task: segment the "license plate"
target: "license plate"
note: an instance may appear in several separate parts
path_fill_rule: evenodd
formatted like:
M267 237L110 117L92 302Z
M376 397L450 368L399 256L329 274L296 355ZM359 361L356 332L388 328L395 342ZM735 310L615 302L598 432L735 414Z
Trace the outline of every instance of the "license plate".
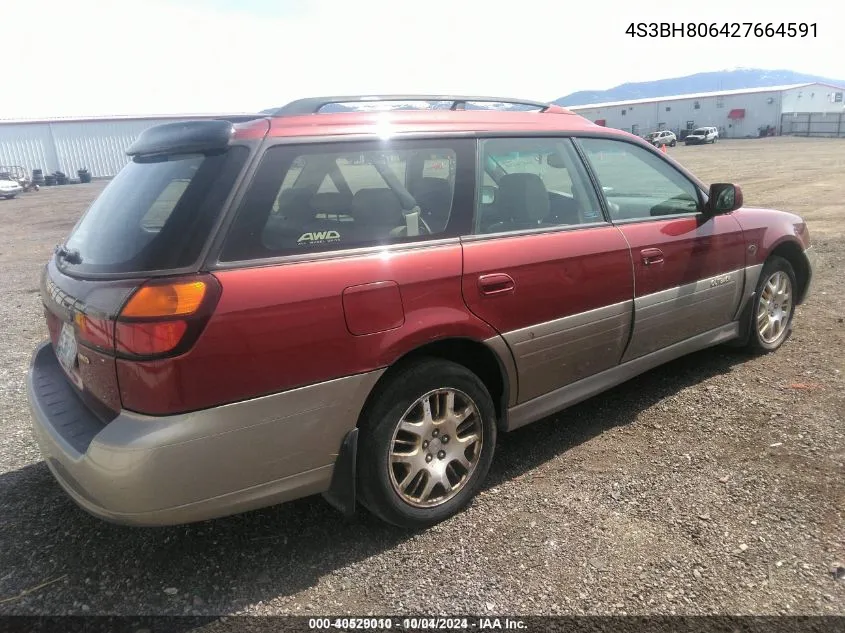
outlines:
M64 323L59 338L56 350L57 357L62 365L69 373L73 371L77 357L77 343L73 325L69 323Z

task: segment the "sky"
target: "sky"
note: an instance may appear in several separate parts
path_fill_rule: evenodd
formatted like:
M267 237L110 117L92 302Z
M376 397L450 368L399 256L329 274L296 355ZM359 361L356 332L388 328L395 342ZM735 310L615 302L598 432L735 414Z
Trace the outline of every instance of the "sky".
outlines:
M6 80L0 88L0 119L73 116L255 112L306 96L387 93L432 93L475 94L552 100L578 90L605 89L620 84L737 67L787 69L845 80L845 55L840 42L845 15L832 0L712 0L693 2L646 0L528 0L38 0L37 19L3 20L2 33ZM631 22L817 22L817 38L632 38L624 33ZM13 0L0 0L3 16L20 11L32 18L33 12Z

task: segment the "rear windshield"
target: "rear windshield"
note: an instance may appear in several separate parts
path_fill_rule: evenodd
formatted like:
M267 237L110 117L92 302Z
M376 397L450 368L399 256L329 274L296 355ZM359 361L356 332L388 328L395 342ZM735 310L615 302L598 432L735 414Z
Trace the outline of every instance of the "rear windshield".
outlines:
M62 269L72 274L143 273L187 268L196 262L249 151L244 146L233 146L224 152L213 155L192 154L171 156L152 162L130 162L107 186L78 223L67 240L58 262Z

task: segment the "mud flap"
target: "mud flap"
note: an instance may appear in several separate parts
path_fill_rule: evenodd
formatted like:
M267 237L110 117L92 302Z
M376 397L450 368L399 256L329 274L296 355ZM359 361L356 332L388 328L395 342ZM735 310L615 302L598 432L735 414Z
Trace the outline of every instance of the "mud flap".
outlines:
M726 343L727 346L732 347L742 348L748 343L751 331L753 314L756 303L757 292L753 292L740 314L738 319L739 327L739 334L737 338Z
M356 483L358 428L354 428L346 435L342 443L335 463L329 490L323 493L323 497L346 517L350 517L355 514L356 504Z

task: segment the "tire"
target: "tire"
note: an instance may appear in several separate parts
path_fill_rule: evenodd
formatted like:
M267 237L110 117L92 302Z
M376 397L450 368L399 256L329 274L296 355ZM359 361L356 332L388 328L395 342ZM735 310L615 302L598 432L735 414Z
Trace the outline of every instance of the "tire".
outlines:
M795 273L791 264L785 259L778 256L772 256L765 262L755 290L754 301L750 316L751 322L747 347L751 352L762 354L775 351L787 340L791 332L795 308L794 300L797 286ZM788 285L786 298L780 291L785 280ZM772 296L772 282L778 287L776 293ZM788 308L782 309L788 300ZM766 329L767 322L771 329Z
M654 142L654 147L659 148L660 144L659 142Z
M675 147L678 141L674 140L670 142L670 147Z
M398 370L377 392L362 416L357 463L360 498L363 505L382 520L400 527L418 529L436 524L459 512L469 503L486 477L494 454L497 430L495 409L489 391L477 376L462 365L434 358L426 358L411 363ZM453 392L454 412L470 411L468 417L457 424L448 421L447 392ZM431 484L433 474L445 478L454 489L449 493L441 483ZM412 463L391 460L391 455L406 453ZM460 444L459 438L469 439L471 433L481 438L472 443ZM423 399L429 402L430 421L426 421ZM469 468L460 465L460 455ZM414 432L398 428L406 420L404 426ZM420 461L412 461L418 455Z

